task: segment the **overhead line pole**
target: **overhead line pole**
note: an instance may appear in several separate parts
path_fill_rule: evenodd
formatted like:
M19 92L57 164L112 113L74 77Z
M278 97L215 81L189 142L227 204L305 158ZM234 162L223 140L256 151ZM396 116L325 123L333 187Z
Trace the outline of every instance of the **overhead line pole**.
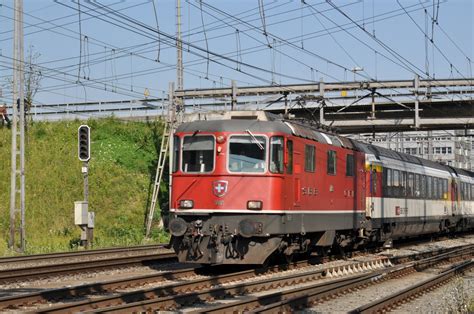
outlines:
M181 27L181 0L176 0L176 14L177 34L176 39L177 51L177 89L181 91L184 87L183 76L183 65L182 48Z
M13 96L12 139L11 162L11 183L10 206L10 237L8 242L9 248L23 252L25 249L25 114L24 91L24 63L23 12L23 0L15 0L14 21L14 35L13 54L14 58L13 83ZM19 200L19 209L18 205Z

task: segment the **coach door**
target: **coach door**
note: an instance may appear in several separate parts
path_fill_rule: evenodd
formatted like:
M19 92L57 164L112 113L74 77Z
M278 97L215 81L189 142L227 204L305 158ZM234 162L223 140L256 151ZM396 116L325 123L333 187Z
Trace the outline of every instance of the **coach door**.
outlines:
M459 180L456 174L454 174L451 181L451 197L452 215L457 215L460 209L460 207L459 209L460 203L459 184Z
M355 152L355 167L354 190L355 198L354 211L364 211L366 207L366 186L365 166L364 168L365 162L365 155L359 152Z
M458 214L461 209L460 206L461 205L460 198L461 196L459 192L460 184L459 178L457 174L453 173L451 179L451 214L454 215Z
M369 194L368 204L366 204L366 217L371 217L374 211L377 204L376 205L376 200L377 192L381 183L380 181L381 181L377 172L377 166L380 170L381 164L372 161L369 166L367 170L367 174L369 183L368 187L368 196Z

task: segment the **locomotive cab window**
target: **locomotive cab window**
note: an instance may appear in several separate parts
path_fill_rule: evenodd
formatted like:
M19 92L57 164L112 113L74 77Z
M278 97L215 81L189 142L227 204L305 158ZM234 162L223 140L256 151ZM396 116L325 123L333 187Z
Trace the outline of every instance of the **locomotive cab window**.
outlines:
M266 139L262 136L255 136L240 135L236 136L231 136L229 142L229 149L228 168L230 172L237 173L263 173L266 169Z
M284 162L283 153L284 151L283 146L284 141L283 137L277 136L279 137L272 137L270 141L270 166L269 168L270 172L275 173L283 173L283 166Z
M182 153L182 171L185 172L197 173L204 172L211 172L214 167L214 143L215 141L213 136L205 136L196 135L192 136L185 136L183 140Z
M174 174L177 170L178 172L179 163L179 159L180 143L180 139L178 136L174 136L173 139L173 160L172 171Z

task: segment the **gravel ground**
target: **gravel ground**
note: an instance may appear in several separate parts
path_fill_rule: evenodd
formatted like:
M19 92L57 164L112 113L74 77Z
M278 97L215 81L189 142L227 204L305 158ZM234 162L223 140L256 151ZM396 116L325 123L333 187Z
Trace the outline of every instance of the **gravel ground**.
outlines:
M474 270L471 270L462 277L454 279L448 284L440 287L437 289L425 294L409 303L404 304L392 312L396 313L466 313L468 312L468 304L474 303Z
M474 244L474 235L465 235L465 236L433 242L429 242L406 246L402 246L396 243L394 245L395 247L400 246L400 248L385 250L378 255L398 257L399 256L404 256L421 252L429 251L439 249L450 248L463 245L470 244Z

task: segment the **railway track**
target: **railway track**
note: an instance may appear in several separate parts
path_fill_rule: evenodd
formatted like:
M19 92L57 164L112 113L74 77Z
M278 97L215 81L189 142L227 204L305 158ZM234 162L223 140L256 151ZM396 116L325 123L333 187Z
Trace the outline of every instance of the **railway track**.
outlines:
M365 313L386 312L395 309L402 304L410 300L418 297L427 292L429 292L445 284L456 276L465 272L474 266L474 260L469 260L455 265L446 271L444 271L434 277L414 285L408 287L402 290L350 311L350 313Z
M443 261L455 258L465 258L472 256L474 247L470 246L465 248L449 251L417 261L401 265L391 266L388 259L358 262L334 268L307 271L257 280L251 280L255 275L253 270L204 278L142 290L100 298L84 300L77 303L70 303L56 307L49 307L44 311L51 312L70 312L83 311L124 313L138 311L173 310L184 307L238 296L259 293L264 293L262 296L250 296L236 302L231 301L215 306L192 310L196 313L205 312L215 313L248 311L252 309L256 312L263 312L272 313L276 311L289 311L311 305L316 300L333 296L348 290L362 287L395 277L405 276L418 270L429 268ZM282 287L293 287L297 288L285 290ZM279 291L266 293L275 289ZM235 280L241 281L233 284Z
M20 267L0 270L0 284L5 284L14 282L27 281L61 275L69 275L78 273L93 272L104 270L128 267L139 265L149 265L156 263L172 262L176 261L176 256L168 250L161 253L150 253L151 249L141 248L139 249L148 253L136 254L128 256L115 256L110 258L106 258L87 260L83 258L91 255L85 254L80 254L82 259L70 262L66 261L72 257L77 257L77 254L70 254L64 255L60 252L61 258L54 254L56 263L44 265L36 265L25 267ZM42 256L37 259L26 257L28 262L33 264L39 260L42 260L46 257ZM92 252L92 256L99 254L101 250L96 250L99 252ZM114 251L114 254L118 254L121 251ZM125 252L130 252L130 250L125 249ZM154 246L155 250L158 247ZM159 248L163 248L161 245ZM111 250L107 250L109 253ZM20 260L23 262L26 260Z
M84 257L102 256L110 254L122 254L126 252L131 252L129 253L137 252L164 249L165 245L163 244L157 244L155 245L149 245L126 247L109 248L101 249L88 250L84 251L68 252L59 253L39 254L30 255L24 256L2 257L0 259L0 265L8 265L15 264L23 262L33 262L46 261L50 262L56 260L62 261L65 259Z
M122 312L168 310L182 309L187 306L195 307L202 303L218 299L220 301L232 296L246 296L237 302L228 300L219 305L191 310L195 312L228 312L250 310L266 312L285 311L308 306L319 300L336 296L343 291L358 288L428 268L447 260L471 258L474 251L474 245L434 253L429 257L424 253L412 256L412 260L420 260L393 266L388 258L366 261L353 261L337 267L314 269L306 262L293 263L289 268L298 272L280 274L284 269L280 266L264 269L254 269L223 273L219 275L209 276L210 272L221 272L218 267L204 269L200 268L166 272L152 276L145 276L68 288L50 290L32 294L0 299L0 308L16 309L23 304L34 306L44 303L47 307L35 307L34 312L71 312L86 311L109 312ZM151 288L140 288L150 283L162 283ZM138 285L138 290L123 292L123 290ZM59 299L63 304L53 304ZM306 271L303 267L310 267ZM271 292L276 288L278 292Z
M267 294L260 296L249 297L237 302L232 302L201 310L192 311L191 313L215 313L241 311L251 309L250 313L263 313L286 312L308 308L331 299L340 297L352 292L360 290L387 280L407 276L417 271L423 270L448 260L464 259L469 258L467 262L462 264L463 270L474 266L472 258L474 252L472 246L469 247L431 257L418 261L396 266L386 269L378 270L370 273L322 283L317 283L294 289ZM359 309L351 310L355 312L371 313L389 308L389 306L403 301L408 297L413 295L430 285L433 286L447 280L448 276L461 271L461 268L455 268L442 276L442 279L434 278L410 288L383 299L379 302L375 302Z

